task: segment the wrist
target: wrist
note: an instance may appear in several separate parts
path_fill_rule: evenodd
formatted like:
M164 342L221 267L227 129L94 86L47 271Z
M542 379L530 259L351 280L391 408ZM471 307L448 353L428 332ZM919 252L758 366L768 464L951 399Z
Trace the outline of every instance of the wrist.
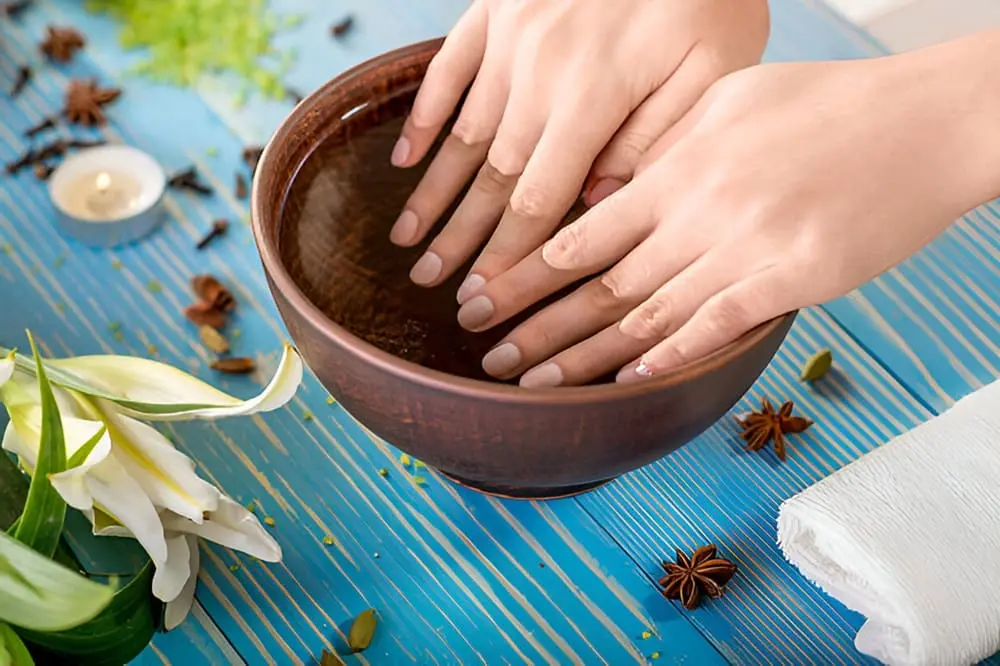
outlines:
M921 109L914 109L915 113L925 114L926 130L937 144L935 159L941 160L943 183L967 210L1000 196L1000 79L997 75L996 63L1000 57L1000 30L987 30L942 44L898 56L909 61L911 83L919 93Z

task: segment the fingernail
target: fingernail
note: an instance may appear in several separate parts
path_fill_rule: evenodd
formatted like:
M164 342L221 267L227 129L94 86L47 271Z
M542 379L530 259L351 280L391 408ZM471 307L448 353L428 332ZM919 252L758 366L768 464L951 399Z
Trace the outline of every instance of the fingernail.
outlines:
M530 371L523 376L520 381L520 385L525 388L539 388L556 387L562 385L564 378L561 368L556 363L548 363Z
M397 245L405 245L411 242L416 234L419 223L417 215L413 211L405 210L400 214L390 233L390 240Z
M542 247L542 255L543 261L551 267L558 270L565 267L560 264L565 263L565 255L568 249L568 242L560 231L549 241Z
M491 300L485 296L476 296L464 304L460 309L458 313L458 321L463 328L473 331L487 323L494 316L495 309Z
M395 166L402 166L406 161L409 156L410 150L410 143L406 137L400 137L393 148L391 155L391 163Z
M643 361L638 361L624 367L616 376L616 382L621 383L630 383L638 381L644 378L651 377L653 373L649 366Z
M625 185L624 181L614 178L605 178L598 181L590 190L584 202L589 206L593 206Z
M426 285L431 283L438 278L442 269L442 260L438 255L432 252L426 252L416 263L413 267L410 273L410 277L413 282L419 285Z
M460 305L464 304L468 299L486 283L486 279L477 274L470 274L464 281L457 291L457 300Z
M505 343L493 349L484 356L482 363L483 370L493 376L503 376L512 372L520 365L522 358L521 352L517 346L511 343Z

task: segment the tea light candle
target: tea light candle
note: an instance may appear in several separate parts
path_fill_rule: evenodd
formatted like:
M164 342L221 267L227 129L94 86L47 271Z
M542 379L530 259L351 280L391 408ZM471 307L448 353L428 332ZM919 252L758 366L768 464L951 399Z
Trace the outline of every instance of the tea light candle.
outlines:
M107 145L83 150L67 157L51 175L49 181L49 192L57 213L57 223L61 231L89 245L106 247L134 241L153 231L163 220L162 200L166 185L166 176L162 168L151 156L133 147L124 145Z

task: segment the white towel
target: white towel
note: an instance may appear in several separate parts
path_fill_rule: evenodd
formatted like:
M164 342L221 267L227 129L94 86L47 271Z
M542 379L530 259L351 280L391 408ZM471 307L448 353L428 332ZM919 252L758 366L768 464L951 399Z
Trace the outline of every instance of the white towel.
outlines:
M901 435L783 503L778 517L778 541L787 559L828 594L868 618L854 640L859 651L892 666L972 664L1000 651L1000 380L958 401L948 411Z

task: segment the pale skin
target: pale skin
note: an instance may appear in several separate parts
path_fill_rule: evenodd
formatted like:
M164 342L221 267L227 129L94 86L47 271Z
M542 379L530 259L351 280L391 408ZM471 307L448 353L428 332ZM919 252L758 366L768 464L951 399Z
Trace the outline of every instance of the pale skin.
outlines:
M507 336L482 361L488 374L533 388L580 385L614 371L621 383L658 375L707 355L775 316L842 296L916 252L965 212L1000 195L1000 80L996 75L1000 31L988 31L911 53L856 61L758 64L768 35L767 5L761 0L619 0L476 0L446 40L423 83L392 159L402 169L419 163L471 82L457 121L392 231L392 241L405 247L437 233L410 276L418 284L435 287L471 257L478 256L458 295L460 324L472 331L486 331L566 286L587 279L582 287L533 316ZM557 234L559 223L579 195L591 209ZM438 219L469 179L473 186L450 221Z

